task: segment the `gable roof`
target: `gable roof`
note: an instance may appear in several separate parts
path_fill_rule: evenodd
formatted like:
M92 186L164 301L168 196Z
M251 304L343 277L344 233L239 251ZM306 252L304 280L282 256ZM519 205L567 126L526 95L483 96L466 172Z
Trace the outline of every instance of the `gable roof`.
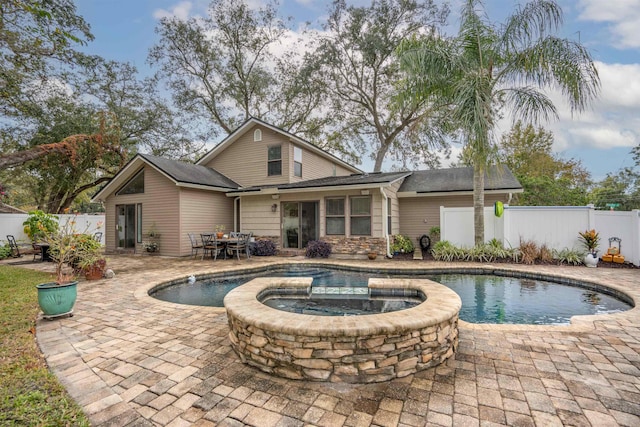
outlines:
M406 193L425 194L432 193L436 194L449 193L473 192L473 167L440 169L416 171L406 178L397 193ZM509 169L507 166L490 166L485 173L485 191L507 191L516 193L523 191L522 186Z
M231 189L239 188L239 184L217 171L211 168L195 164L144 154L138 154L144 159L178 183L202 185L207 186Z
M136 171L137 172L145 163L152 167L172 181L178 186L198 188L211 190L226 191L239 188L239 184L215 170L207 167L190 163L160 157L147 154L138 153L91 199L94 200L100 200L126 183Z
M302 181L293 183L248 187L229 192L228 196L241 195L247 195L247 193L252 193L270 194L289 190L293 192L300 190L310 191L311 189L328 190L335 190L342 187L355 188L375 188L387 185L407 177L411 172L406 172L374 173L355 174L344 176L334 176Z
M209 162L225 149L248 131L253 125L260 125L281 134L290 140L310 151L333 162L338 164L354 173L363 173L363 171L328 152L301 138L282 129L254 117L250 117L212 149L197 161L195 165L202 165Z

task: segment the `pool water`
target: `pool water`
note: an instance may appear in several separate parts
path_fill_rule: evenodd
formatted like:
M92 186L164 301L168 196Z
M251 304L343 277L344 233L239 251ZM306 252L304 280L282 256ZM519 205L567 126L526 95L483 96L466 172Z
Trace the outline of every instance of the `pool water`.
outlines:
M605 314L625 311L631 308L630 305L612 296L588 289L544 281L510 277L464 274L441 274L439 275L412 275L411 277L431 279L452 289L461 297L462 303L460 318L465 321L473 323L536 324L569 324L571 316L578 315ZM232 289L256 277L314 277L312 287L323 287L328 291L345 287L367 287L368 277L395 277L389 274L354 272L326 269L292 267L286 270L273 270L250 276L199 281L192 285L188 284L173 286L156 291L151 296L166 301L184 304L223 307L224 296ZM396 277L409 277L398 275Z
M380 299L373 299L357 297L343 298L337 298L315 297L309 298L271 298L263 301L264 304L275 309L288 312L303 314L326 316L354 316L390 312L402 310L416 306L422 302L418 300Z

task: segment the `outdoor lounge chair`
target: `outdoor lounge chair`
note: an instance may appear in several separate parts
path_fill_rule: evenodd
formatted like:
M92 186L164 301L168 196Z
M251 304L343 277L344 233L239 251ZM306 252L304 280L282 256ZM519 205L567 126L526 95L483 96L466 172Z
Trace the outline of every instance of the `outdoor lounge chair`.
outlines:
M17 257L21 257L20 251L15 239L16 238L12 235L7 235L7 240L9 244L11 252L11 256L15 258Z

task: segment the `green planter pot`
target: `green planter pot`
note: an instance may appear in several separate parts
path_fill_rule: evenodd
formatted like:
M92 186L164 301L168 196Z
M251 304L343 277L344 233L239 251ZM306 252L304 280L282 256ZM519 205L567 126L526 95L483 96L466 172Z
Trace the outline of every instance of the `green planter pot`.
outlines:
M38 290L38 302L45 318L51 318L69 314L72 314L73 309L77 296L77 280L66 284L60 285L54 282L40 284L36 286Z

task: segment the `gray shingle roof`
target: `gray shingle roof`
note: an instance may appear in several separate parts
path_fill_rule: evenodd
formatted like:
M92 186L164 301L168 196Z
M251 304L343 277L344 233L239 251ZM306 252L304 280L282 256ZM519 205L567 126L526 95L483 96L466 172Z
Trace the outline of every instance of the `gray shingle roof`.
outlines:
M236 189L240 186L235 182L213 169L207 167L181 161L173 160L147 154L140 154L138 155L165 173L177 182L232 189Z
M406 178L400 188L398 192L436 193L441 192L473 191L473 167L466 167L464 168L456 168L416 171ZM519 190L523 188L520 183L506 166L491 166L485 174L485 190Z
M411 174L411 172L393 172L389 173L379 173L355 174L344 176L334 176L297 182L293 183L273 185L248 187L238 191L245 192L257 191L268 188L276 188L280 190L291 189L297 189L323 187L350 186L373 184L384 184L392 182Z

